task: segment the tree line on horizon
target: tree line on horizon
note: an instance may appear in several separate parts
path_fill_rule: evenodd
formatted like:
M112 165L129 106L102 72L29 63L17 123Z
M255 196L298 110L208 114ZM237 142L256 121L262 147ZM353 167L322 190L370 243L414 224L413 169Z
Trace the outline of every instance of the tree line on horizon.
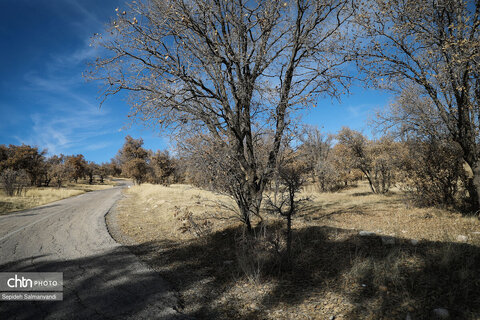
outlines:
M165 183L172 180L171 176L174 172L173 161L166 150L154 152L142 148L143 139L136 140L127 135L125 145L111 161L99 164L86 160L83 154L69 155L60 154L47 157L47 151L36 146L24 145L0 145L0 184L8 196L21 195L27 188L38 187L53 187L60 188L67 182L79 183L80 178L90 184L97 182L103 184L106 176L132 178L135 183L149 182L154 183Z
M0 182L7 195L12 196L17 195L21 195L23 191L30 187L52 187L61 188L65 182L69 181L78 183L79 179L87 179L89 184L93 184L96 175L100 183L103 183L105 178L112 173L114 169L112 164L106 163L98 164L86 160L82 154L72 155L54 155L47 157L47 151L39 149L39 147L22 144L23 145L0 145Z
M314 185L319 192L333 192L353 186L360 180L367 181L372 193L387 194L394 185L408 194L413 202L420 206L436 206L453 208L464 210L468 209L468 192L465 186L470 178L469 173L465 168L459 148L447 140L413 138L411 133L407 136L398 131L392 131L376 139L369 139L361 132L345 127L335 134L323 134L317 127L304 125L293 135L282 148L273 179L269 182L268 191L274 191L281 184L280 173L287 167L295 172L304 183ZM115 169L116 175L131 178L137 185L145 182L166 185L173 183L187 183L202 188L231 195L244 185L234 174L236 163L213 142L198 134L189 138L183 138L177 142L175 156L171 156L167 151L153 152L143 148L143 140L126 136L124 144L110 164ZM260 143L267 143L271 136L266 135Z
M414 132L398 126L379 138L371 140L359 131L344 127L336 134L324 134L315 126L303 125L283 143L273 176L267 190L278 190L281 183L280 174L286 166L304 183L315 185L319 192L333 192L352 186L360 180L367 181L372 193L387 194L394 185L407 193L416 204L423 206L440 206L468 210L468 191L466 186L472 174L465 166L460 148L447 139L439 139L434 136L414 136ZM108 163L97 164L86 160L82 154L46 156L46 150L26 145L0 145L0 182L8 196L19 195L28 187L61 187L67 181L78 183L78 179L85 179L90 185L96 180L102 184L107 176L130 178L137 184L147 183L168 185L172 183L187 183L206 189L231 195L243 187L244 182L234 175L236 165L231 156L216 143L201 134L177 140L175 156L166 151L145 149L141 138L135 139L128 135L115 157ZM385 124L384 120L398 113L399 104L393 104L395 108L377 115L377 127ZM256 143L263 144L271 143L271 135L265 135Z

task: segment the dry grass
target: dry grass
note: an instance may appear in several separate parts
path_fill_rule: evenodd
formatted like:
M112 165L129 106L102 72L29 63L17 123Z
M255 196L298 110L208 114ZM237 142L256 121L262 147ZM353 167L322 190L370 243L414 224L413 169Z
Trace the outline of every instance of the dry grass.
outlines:
M134 186L126 190L127 200L122 202L119 206L124 214L119 216L119 225L126 234L140 243L157 240L160 232L163 239L174 241L181 240L190 240L196 238L195 233L182 230L184 223L183 217L185 213L192 212L195 218L200 224L207 219L216 221L210 231L218 231L235 223L232 219L228 219L231 215L226 208L220 208L219 203L226 205L233 205L230 198L186 185L173 185L166 187L158 185L143 184Z
M465 217L461 213L437 208L414 208L406 196L397 189L386 195L371 194L368 184L364 183L355 188L345 190L335 193L325 193L305 192L304 194L310 196L313 200L309 209L297 216L298 223L307 225L314 221L320 221L324 224L335 227L359 230L373 231L379 234L394 236L398 238L437 241L447 241L456 240L458 235L468 236L474 242L480 245L480 234L475 232L480 231L480 220L476 217Z
M132 250L174 284L183 302L183 312L204 319L327 319L333 316L337 319L404 319L408 313L414 319L432 319L432 309L441 307L449 309L453 319L480 319L480 233L480 222L477 218L463 217L459 213L438 209L412 208L397 189L389 195L373 195L363 183L357 187L335 193L317 193L313 190L305 190L303 195L312 198L308 208L294 218L293 267L285 268L275 249L276 244L282 250L283 220L269 216L263 228L258 229L254 245L255 253L249 257L243 255L238 239L242 236L242 226L234 220L225 220L231 213L215 205L219 200L228 203L229 199L210 192L182 185L167 187L147 185L132 187L119 207L118 219L121 230L138 244L131 246ZM180 219L178 212L190 212L200 226L205 220L210 222L204 233L184 232L188 221ZM373 231L381 235L391 235L395 240L395 245L384 245L378 236L362 237L358 235L359 230ZM258 276L252 282L242 265L250 261L258 262ZM466 244L456 239L458 235L468 236ZM416 246L411 243L410 239L421 240Z
M113 183L98 185L91 185L83 183L75 184L71 183L61 188L46 187L38 188L30 188L20 196L16 196L10 197L5 195L4 191L0 189L0 214L5 213L29 209L35 207L49 203L95 190L100 190L113 187Z

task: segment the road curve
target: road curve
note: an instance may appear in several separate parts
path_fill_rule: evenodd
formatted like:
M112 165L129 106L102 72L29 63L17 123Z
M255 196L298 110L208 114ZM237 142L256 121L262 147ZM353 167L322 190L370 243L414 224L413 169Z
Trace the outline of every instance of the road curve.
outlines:
M0 302L0 319L184 319L174 308L177 303L175 296L158 274L141 262L126 248L115 242L108 233L105 222L105 215L121 196L121 186L110 189L91 192L25 211L0 216L0 272L63 272L64 282L63 301L41 302Z

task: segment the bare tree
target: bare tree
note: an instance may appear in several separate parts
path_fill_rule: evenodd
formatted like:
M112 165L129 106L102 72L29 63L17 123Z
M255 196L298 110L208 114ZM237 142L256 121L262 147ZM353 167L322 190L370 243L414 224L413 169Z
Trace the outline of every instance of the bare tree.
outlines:
M71 167L68 167L66 163L66 157L62 154L59 156L55 156L55 155L48 159L49 164L49 174L57 188L61 188L63 182L68 179L71 174Z
M264 189L274 169L284 133L290 122L290 113L298 108L308 106L318 94L338 95L346 80L338 69L348 58L337 53L343 39L342 26L349 16L346 0L307 1L276 1L208 0L204 1L174 0L152 0L133 3L128 12L119 12L107 35L100 37L99 42L111 54L92 63L91 78L103 80L106 84L105 97L123 90L130 91L133 108L133 116L160 128L194 128L206 132L231 155L236 164L235 176L244 181L242 191L233 195L248 227L251 231L250 214L258 214ZM267 151L268 159L265 164L259 164L255 142L258 136L268 131L273 132L273 142Z
M20 196L25 189L29 184L27 173L24 169L16 170L9 168L0 171L0 182L4 189L7 196Z
M459 0L413 1L391 0L371 0L364 6L360 7L354 21L359 28L360 38L354 50L358 55L360 68L369 75L373 83L399 92L407 86L415 86L421 97L429 100L435 111L432 115L438 115L450 138L459 144L463 153L463 159L473 172L473 176L467 184L472 210L480 210L480 151L479 147L480 103L480 17L480 2Z
M278 173L281 184L279 195L273 200L268 197L267 204L269 211L275 214L278 214L286 219L286 234L287 242L286 255L288 262L291 262L292 232L292 217L301 210L302 205L308 199L298 199L298 194L302 186L305 182L304 174L306 173L306 168L300 164L295 163L294 159L291 159L286 163L281 164L278 169Z
M451 139L445 124L442 120L440 115L437 109L428 97L422 96L422 93L418 86L408 85L400 94L396 96L395 100L382 110L377 113L375 118L371 122L375 129L383 134L387 134L401 140L429 140L433 139L442 140Z
M345 158L344 146L337 144L328 152L327 157L316 166L317 174L317 181L320 191L326 192L329 191L337 191L348 186L348 184L358 179L359 171L351 167L349 159Z
M323 134L317 127L305 126L298 137L301 143L298 151L301 155L304 161L307 166L306 170L310 171L311 173L312 182L316 182L317 178L321 181L321 176L324 172L328 155L332 147L332 136Z
M336 135L339 142L337 146L337 156L344 158L344 164L351 169L357 169L361 171L368 181L371 189L373 193L384 193L388 192L393 180L395 145L393 141L386 136L378 141L370 141L364 135L357 131L345 127Z
M187 181L201 187L206 188L227 194L231 196L237 201L238 207L246 204L247 199L242 196L248 182L238 168L238 164L231 149L227 148L225 144L219 142L209 134L198 133L194 135L185 136L183 140L177 142L177 151L180 157L180 163L183 167ZM229 210L233 212L246 226L250 225L250 215L245 215L240 211L230 208ZM258 214L256 211L251 214ZM256 149L259 147L255 145Z
M464 189L471 179L471 171L464 169L463 153L458 143L453 141L437 110L433 105L430 99L423 97L417 88L410 86L403 91L391 105L377 115L374 124L382 131L392 134L401 141L395 151L398 156L397 166L399 170L397 180L402 188L406 189L415 203L419 205L452 206L463 209L468 205Z

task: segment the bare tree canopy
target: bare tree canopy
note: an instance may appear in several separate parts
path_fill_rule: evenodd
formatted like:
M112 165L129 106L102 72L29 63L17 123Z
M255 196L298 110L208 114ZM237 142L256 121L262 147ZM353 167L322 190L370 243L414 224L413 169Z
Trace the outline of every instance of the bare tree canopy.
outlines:
M411 1L395 0L371 0L359 6L354 22L359 28L357 32L359 38L355 49L361 69L368 74L375 83L393 90L403 90L407 84L416 86L422 96L428 98L436 109L434 115L438 114L452 140L461 146L465 162L472 168L475 176L469 183L468 187L474 211L479 209L480 177L479 149L480 91L480 1L459 0Z
M239 1L216 0L204 1L170 0L151 0L132 3L128 12L120 10L108 33L97 40L107 49L108 55L92 63L91 78L105 81L104 97L124 90L129 91L133 108L132 116L160 128L173 128L200 127L233 152L246 185L242 195L248 205L238 205L250 224L247 216L258 211L264 187L274 167L285 129L289 123L289 114L299 108L309 106L319 94L338 95L346 85L347 79L339 68L348 60L347 56L339 54L344 39L342 26L351 13L345 0L307 1ZM254 140L266 131L273 132L273 143L268 152L268 163L259 170Z

